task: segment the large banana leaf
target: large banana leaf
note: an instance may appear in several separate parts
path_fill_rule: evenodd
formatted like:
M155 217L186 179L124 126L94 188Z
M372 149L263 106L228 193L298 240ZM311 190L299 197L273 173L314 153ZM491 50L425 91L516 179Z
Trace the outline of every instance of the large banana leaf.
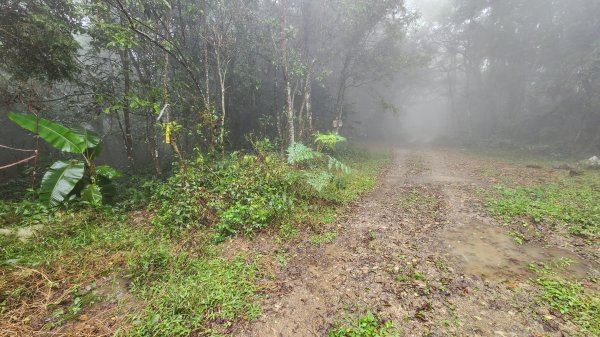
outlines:
M39 118L33 115L9 112L8 117L14 122L23 128L37 134L52 146L62 151L73 153L82 153L87 149L86 139L69 129L61 125L42 118Z
M85 142L86 146L86 148L91 149L97 146L101 143L101 139L94 131L87 129L83 127L74 127L69 130L79 135Z
M80 136L84 141L86 145L86 149L84 152L86 157L90 160L94 159L101 153L102 149L101 138L94 132L90 130L86 129L82 127L75 127L70 129Z
M41 201L52 206L56 206L65 201L66 197L72 192L77 183L84 177L85 164L80 161L56 161L45 174L42 180L39 197Z

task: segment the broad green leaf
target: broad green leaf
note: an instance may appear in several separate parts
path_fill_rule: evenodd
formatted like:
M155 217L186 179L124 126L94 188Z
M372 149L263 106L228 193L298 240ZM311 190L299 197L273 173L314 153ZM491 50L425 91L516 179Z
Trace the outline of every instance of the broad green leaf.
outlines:
M102 147L101 138L94 132L90 130L86 129L82 127L78 127L76 128L72 128L72 131L76 133L85 141L86 147L85 154L88 159L92 160L98 156L102 152Z
M121 176L121 173L117 170L111 167L106 165L104 165L96 167L96 173L110 180L117 178Z
M39 118L33 115L9 112L8 117L14 122L23 128L38 135L52 146L62 151L73 153L83 153L86 149L86 142L81 136L69 129L61 125L42 118Z
M72 131L80 136L84 141L87 149L92 149L96 147L101 144L101 139L94 131L87 129L83 127L74 127L76 128L71 128L71 132Z
M102 196L101 190L99 186L95 184L88 184L82 192L81 196L82 200L87 202L93 206L97 207L102 205L103 194Z
M39 198L42 202L50 205L51 206L56 206L65 201L66 197L72 192L77 183L84 177L85 163L78 161L56 161L45 174L42 180Z

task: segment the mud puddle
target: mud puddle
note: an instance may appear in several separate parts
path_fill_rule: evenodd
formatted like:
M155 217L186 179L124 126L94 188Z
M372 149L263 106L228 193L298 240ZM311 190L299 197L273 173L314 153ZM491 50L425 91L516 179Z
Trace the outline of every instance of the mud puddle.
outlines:
M535 244L527 244L519 245L507 233L507 229L475 219L469 219L457 224L454 228L441 233L440 240L450 255L456 256L460 261L463 269L466 274L476 275L500 281L508 279L512 280L527 278L534 274L527 268L528 264L539 262L549 263L565 257L574 262L563 272L565 276L573 276L584 277L591 266L576 255L564 249L554 247L548 248Z

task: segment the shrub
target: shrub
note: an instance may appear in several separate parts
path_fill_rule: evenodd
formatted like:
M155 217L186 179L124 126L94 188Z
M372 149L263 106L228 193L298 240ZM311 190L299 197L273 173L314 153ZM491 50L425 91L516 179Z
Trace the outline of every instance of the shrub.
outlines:
M188 227L214 225L217 240L222 240L227 237L240 234L249 235L269 224L279 217L284 217L292 207L294 199L288 191L294 180L290 168L276 156L268 155L263 158L249 155L240 156L237 152L223 160L211 164L200 155L195 161L187 163L185 171L181 170L161 186L156 189L151 205L155 212L154 223L161 226Z

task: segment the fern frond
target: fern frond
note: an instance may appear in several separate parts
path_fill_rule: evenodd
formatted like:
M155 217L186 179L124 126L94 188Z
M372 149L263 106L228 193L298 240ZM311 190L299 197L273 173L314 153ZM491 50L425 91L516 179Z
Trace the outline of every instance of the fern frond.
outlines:
M289 164L293 164L312 160L321 157L322 155L321 153L310 148L301 143L295 143L288 147L287 152L287 158Z
M334 177L334 175L329 172L325 171L319 171L317 172L306 172L305 174L306 182L318 192L320 192L331 182Z
M328 169L330 170L334 169L342 172L346 174L348 174L352 172L351 168L333 157L329 156L327 157L329 158L328 165Z
M334 149L335 145L339 143L346 142L347 139L337 133L322 133L318 132L313 135L313 136L315 140L314 140L316 144L324 146L332 150Z

